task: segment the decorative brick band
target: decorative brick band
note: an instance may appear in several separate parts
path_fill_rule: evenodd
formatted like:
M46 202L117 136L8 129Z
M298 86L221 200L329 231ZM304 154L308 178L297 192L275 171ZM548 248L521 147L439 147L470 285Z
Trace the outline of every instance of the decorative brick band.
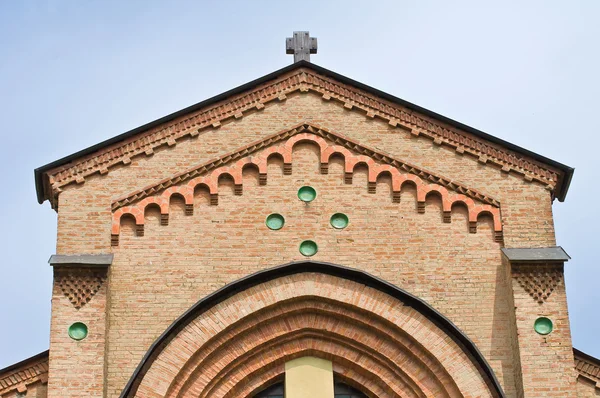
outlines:
M399 202L402 185L408 182L416 185L417 191L418 212L424 212L427 194L436 193L441 197L445 222L450 222L453 204L460 203L466 205L469 213L470 232L475 233L479 216L483 214L492 215L494 222L495 241L502 241L502 226L498 201L488 196L443 177L438 176L377 151L362 146L340 135L315 126L305 124L280 133L182 173L127 195L113 202L112 244L117 245L120 232L121 218L125 215L133 216L136 221L136 229L139 236L143 236L144 216L145 208L150 205L160 206L162 226L168 224L169 205L171 196L176 193L184 198L186 206L186 214L193 214L194 191L197 186L207 186L211 196L211 204L218 205L218 180L223 175L229 175L233 180L236 188L235 193L240 196L243 191L242 170L250 164L258 168L260 185L265 185L267 180L267 161L273 154L283 157L284 167L284 174L292 174L292 154L294 145L299 142L312 142L320 147L320 169L322 174L327 174L329 161L334 154L341 154L345 160L345 182L351 184L354 171L357 165L364 164L369 168L368 181L368 191L375 194L377 178L382 174L390 174L392 179L393 200Z
M307 68L299 68L279 78L241 94L235 95L227 100L181 117L115 144L106 147L93 154L85 156L74 162L57 168L48 173L49 192L46 193L55 209L57 205L57 197L63 187L71 183L83 183L86 177L95 173L106 174L110 168L118 164L129 165L132 157L144 154L148 156L153 154L154 149L165 144L171 146L176 144L177 140L187 136L195 137L205 128L219 128L224 121L242 118L247 113L263 109L270 101L284 101L289 94L294 92L307 93L311 91L320 95L325 100L334 99L347 109L356 109L365 113L367 117L372 118L376 116L386 121L392 126L407 129L417 136L422 135L431 139L437 144L444 144L452 147L461 153L469 153L479 158L482 163L494 164L506 172L512 171L523 175L527 181L538 181L547 186L550 191L556 189L560 177L557 171L533 160L529 160L518 154L431 118L426 117L400 105L383 99L359 89L319 74Z
M79 309L89 302L100 289L106 280L107 276L107 269L81 268L82 269L61 268L57 268L55 271L55 282L61 289L63 293L73 305L77 309Z
M37 382L47 383L48 379L49 361L48 350L22 362L0 371L0 396L16 391L24 394L27 390L27 386Z
M122 397L164 396L169 398L191 396L206 398L251 396L273 380L282 376L284 362L307 355L330 359L334 364L334 371L350 384L359 385L373 396L421 397L425 396L448 397L471 396L490 397L503 396L503 392L493 389L463 347L414 307L367 285L331 275L311 272L305 272L275 278L238 292L213 307L209 307L180 327L161 349L151 356L151 361L126 389Z
M113 259L113 254L94 254L56 255L50 256L49 263L54 269L54 277L55 283L76 309L79 309L89 302L100 289L107 279L108 269L112 263Z
M562 264L558 265L539 265L513 264L512 269L513 277L516 278L520 286L535 300L542 305L550 296L554 290L563 280L563 268Z

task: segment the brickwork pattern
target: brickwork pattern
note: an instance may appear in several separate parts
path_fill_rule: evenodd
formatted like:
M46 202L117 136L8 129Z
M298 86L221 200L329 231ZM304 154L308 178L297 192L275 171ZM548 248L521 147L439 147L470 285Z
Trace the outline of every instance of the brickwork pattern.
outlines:
M513 274L521 287L535 300L542 305L550 296L556 287L562 280L561 270L553 266L548 266L546 267L538 265L513 265Z
M82 307L89 302L102 286L106 279L107 274L105 270L100 271L92 269L87 269L83 268L78 270L58 270L55 275L55 282L60 288L63 293L69 300L77 310Z

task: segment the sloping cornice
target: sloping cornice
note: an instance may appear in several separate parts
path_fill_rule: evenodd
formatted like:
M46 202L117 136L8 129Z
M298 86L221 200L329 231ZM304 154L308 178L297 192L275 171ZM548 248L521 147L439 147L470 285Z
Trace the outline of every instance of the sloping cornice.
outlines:
M48 379L49 350L46 351L0 370L0 396L9 392L16 390L21 393L25 392L30 384L40 381L45 384Z
M516 172L529 181L537 181L546 185L560 201L564 199L573 172L571 168L472 128L310 63L299 62L257 80L94 146L35 170L38 199L40 203L49 198L56 208L56 198L62 187L71 183L83 183L88 175L97 173L106 174L109 168L118 164L129 164L132 157L142 154L151 155L156 147L163 145L175 145L177 140L187 136L196 136L205 128L217 128L228 119L239 119L249 112L263 109L268 102L285 100L287 95L293 92L312 92L320 94L325 100L335 100L348 109L360 110L370 118L377 117L387 121L390 125L408 130L415 135L430 138L437 144L453 147L460 153L468 153L476 157L483 163L495 164L505 172Z

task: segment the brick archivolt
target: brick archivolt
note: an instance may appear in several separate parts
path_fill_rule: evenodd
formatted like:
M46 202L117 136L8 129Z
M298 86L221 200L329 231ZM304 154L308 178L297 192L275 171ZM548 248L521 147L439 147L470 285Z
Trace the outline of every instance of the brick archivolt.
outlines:
M377 117L386 121L392 126L407 130L416 136L423 136L433 140L437 145L448 145L460 153L468 153L476 157L484 164L493 164L500 167L504 172L515 172L522 175L526 181L537 181L545 185L550 190L556 190L560 177L557 171L513 152L433 119L420 115L409 109L378 97L352 86L344 84L306 68L301 68L284 76L224 101L158 126L51 171L47 175L46 196L51 200L53 207L57 207L57 197L63 187L72 183L83 183L86 177L96 173L105 174L109 172L109 168L119 164L126 165L130 163L132 157L140 155L151 156L155 149L163 145L176 145L178 139L198 136L204 129L220 127L225 121L242 118L246 114L265 108L265 104L274 101L284 101L287 95L295 92L306 93L311 92L319 94L325 100L334 100L346 109L362 111L369 118Z
M483 215L489 215L493 218L496 241L502 241L502 226L499 202L491 197L446 178L438 176L385 154L365 147L324 129L309 125L303 125L282 132L230 154L224 156L125 196L113 202L112 243L117 246L122 217L128 215L135 218L137 234L143 235L145 219L145 209L149 206L159 206L161 213L161 224L168 225L170 200L172 195L181 195L185 201L187 215L193 215L194 192L197 187L203 187L209 190L212 205L218 205L219 179L223 176L229 176L234 182L236 195L243 195L243 170L247 167L252 166L258 169L260 185L267 185L267 163L272 156L280 156L284 161L284 174L292 174L292 162L294 145L300 142L312 142L320 147L320 169L322 174L327 174L329 162L333 155L342 155L345 161L344 178L346 183L351 184L354 171L358 165L366 165L368 169L368 191L375 194L377 179L383 174L391 176L394 202L399 202L402 188L407 182L416 186L418 211L424 213L426 197L430 194L436 194L441 197L444 222L451 222L452 207L459 203L467 206L470 233L476 232L478 218Z
M262 389L274 380L283 377L284 363L292 359L309 355L331 360L336 374L345 381L358 386L372 397L493 397L484 378L472 360L447 334L415 309L386 294L362 284L330 275L315 273L302 273L277 278L242 291L198 315L176 333L136 383L137 389L128 396L149 397L247 397Z

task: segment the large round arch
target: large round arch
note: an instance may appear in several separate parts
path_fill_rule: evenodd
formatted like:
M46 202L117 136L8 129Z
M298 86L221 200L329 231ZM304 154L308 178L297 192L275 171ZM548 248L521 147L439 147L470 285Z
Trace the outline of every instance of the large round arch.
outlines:
M332 361L336 377L351 386L356 386L372 397L505 397L502 389L491 368L472 341L450 321L422 300L399 288L362 271L322 262L303 261L291 263L261 271L229 284L199 301L171 325L151 346L122 392L121 397L249 397L283 377L286 362L302 356L320 357Z

